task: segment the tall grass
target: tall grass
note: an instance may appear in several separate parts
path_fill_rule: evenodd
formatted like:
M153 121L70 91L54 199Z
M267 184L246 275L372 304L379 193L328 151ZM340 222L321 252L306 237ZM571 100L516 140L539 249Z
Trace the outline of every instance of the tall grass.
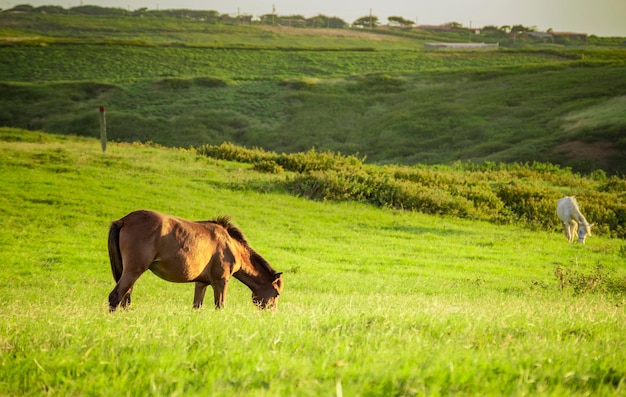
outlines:
M436 394L493 395L622 395L626 378L626 358L623 353L624 295L623 241L594 235L585 245L569 245L561 233L529 230L511 225L503 226L346 202L316 202L290 196L270 186L286 175L258 173L247 164L207 158L189 150L167 149L152 145L112 143L103 155L97 140L55 136L2 128L0 167L0 260L3 264L0 274L0 395L116 395L334 395L340 387L344 395L413 395ZM232 214L254 248L286 275L278 313L260 312L251 304L250 293L241 283L231 282L224 311L191 310L192 285L168 283L147 273L138 280L131 309L108 315L106 298L113 285L106 250L106 233L110 221L138 208L151 208L193 219L205 219L218 214ZM578 274L585 280L598 276L598 264L602 264L601 288L578 291Z

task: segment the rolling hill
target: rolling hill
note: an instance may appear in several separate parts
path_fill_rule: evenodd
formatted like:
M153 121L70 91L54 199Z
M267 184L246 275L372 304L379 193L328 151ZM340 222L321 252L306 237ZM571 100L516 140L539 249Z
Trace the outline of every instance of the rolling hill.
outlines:
M598 40L581 45L562 45L528 42L495 51L424 51L426 41L460 39L461 35L451 37L430 32L409 33L385 29L372 30L299 28L202 22L168 17L152 17L0 13L0 125L60 133L92 136L98 132L97 106L106 105L111 139L123 141L150 141L169 146L187 147L228 142L280 152L296 152L315 148L365 156L368 162L383 164L448 164L458 160L476 162L550 162L585 172L602 169L609 173L624 173L626 117L626 50L617 43Z

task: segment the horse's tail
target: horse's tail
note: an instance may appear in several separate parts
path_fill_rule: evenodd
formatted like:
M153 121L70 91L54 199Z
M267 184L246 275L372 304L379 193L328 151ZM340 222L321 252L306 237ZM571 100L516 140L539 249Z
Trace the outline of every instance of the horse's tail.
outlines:
M122 258L119 246L119 235L123 224L122 221L116 221L112 223L109 231L108 242L108 248L111 268L113 276L116 282L118 282L122 275L123 265Z

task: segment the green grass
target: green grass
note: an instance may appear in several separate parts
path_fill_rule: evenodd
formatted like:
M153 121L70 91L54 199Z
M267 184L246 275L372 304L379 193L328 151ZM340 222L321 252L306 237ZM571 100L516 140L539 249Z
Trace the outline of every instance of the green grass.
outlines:
M574 112L564 117L563 129L569 133L580 133L581 130L586 132L606 128L612 128L612 126L619 126L623 125L623 110L626 109L626 96L622 96L609 99L601 103L578 112ZM615 137L619 139L620 135Z
M623 395L626 379L626 360L623 345L625 290L624 241L594 236L584 245L569 245L561 233L537 231L350 203L312 202L276 190L274 181L286 178L287 174L270 175L253 172L249 165L209 159L191 151L136 144L111 143L106 154L101 153L98 140L56 136L3 128L0 143L0 263L0 395L87 395L336 395L339 387L345 395ZM256 311L246 287L234 280L228 293L225 311L191 310L193 286L168 283L148 273L138 280L131 310L107 313L107 296L113 286L106 249L108 222L138 208L150 208L193 219L204 219L220 214L232 214L254 248L285 274L285 287L277 314ZM570 273L563 286L555 273L560 268ZM597 281L593 288L579 289L590 280Z
M248 146L256 146L279 152L297 152L314 148L367 156L368 161L377 163L428 164L449 163L455 160L521 162L532 161L553 162L587 173L599 168L612 173L625 172L622 159L626 148L622 138L624 127L624 102L620 100L625 88L625 66L618 64L498 67L475 71L462 61L452 72L431 71L417 75L392 75L381 73L343 78L272 78L244 82L225 77L212 77L208 86L203 77L167 77L134 81L130 75L118 75L125 82L111 83L84 82L4 83L0 94L0 124L59 133L90 135L98 131L97 107L106 104L111 139L130 141L151 141L166 145L186 147L229 141ZM561 145L574 141L606 145L607 149L599 152L583 150L568 153L561 150ZM375 54L370 56L378 62L386 58ZM280 60L266 66L279 68ZM353 53L366 58L366 53ZM301 56L321 56L305 53Z
M257 25L213 23L182 18L162 17L164 18L90 15L18 14L0 13L0 21L4 22L0 35L0 43L2 38L26 37L35 42L64 42L70 40L84 42L125 42L147 45L183 45L237 47L295 47L337 49L354 48L403 49L414 49L423 45L424 40L417 40L413 37L405 37L389 35L379 35L347 29L306 29L261 27Z
M227 79L248 81L269 80L283 80L287 78L341 78L369 73L406 74L435 71L479 70L493 68L521 66L546 65L572 61L567 59L559 59L545 53L487 53L477 57L444 52L435 54L407 50L389 51L366 51L352 50L338 51L316 50L289 50L254 48L250 49L163 47L120 45L70 44L46 46L10 46L0 47L0 52L5 60L0 66L0 75L4 81L27 82L94 81L117 83L148 79L176 77L186 78L202 76L213 76Z

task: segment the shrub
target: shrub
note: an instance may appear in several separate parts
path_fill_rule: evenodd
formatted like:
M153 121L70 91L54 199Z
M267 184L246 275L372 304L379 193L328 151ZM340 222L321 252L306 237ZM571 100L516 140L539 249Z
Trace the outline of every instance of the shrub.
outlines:
M411 167L389 166L383 167L364 165L364 159L331 152L317 152L314 148L306 152L287 154L278 154L257 148L249 149L229 143L218 145L204 145L197 149L197 153L215 158L250 163L256 171L275 173L286 171L296 174L286 176L285 186L294 194L317 200L351 200L369 203L373 205L467 218L488 220L499 224L517 222L529 226L546 230L560 230L560 222L556 214L556 201L564 195L563 191L566 186L569 195L577 194L584 197L580 208L589 221L596 223L594 233L626 237L626 205L621 197L624 181L617 177L598 181L597 175L593 178L586 178L573 174L570 169L543 163L523 164L505 164L487 163L480 165L454 163L452 167L438 166L421 166Z
M363 161L354 156L343 156L339 153L335 153L330 151L324 152L317 152L314 148L306 152L302 152L298 153L278 155L276 161L280 164L287 170L295 172L302 173L313 171L321 171L335 169L340 169L346 167L360 167Z
M523 184L514 181L509 183L502 183L496 186L495 192L502 202L504 206L508 208L518 221L533 226L539 226L548 229L554 229L559 226L556 214L556 202L561 196L558 192L544 189L545 188L528 184Z
M278 174L284 171L283 167L271 160L263 160L259 162L255 162L253 168L255 171L273 174Z
M249 149L226 142L225 142L219 145L203 145L196 149L196 152L201 155L222 160L236 161L253 164L262 161L272 160L274 156L272 153L257 148L253 149Z
M626 278L617 278L608 271L601 265L595 266L590 272L586 273L581 271L565 269L560 264L555 271L555 276L557 280L559 289L563 291L568 288L572 288L574 295L580 295L588 293L607 293L620 296L626 294Z

